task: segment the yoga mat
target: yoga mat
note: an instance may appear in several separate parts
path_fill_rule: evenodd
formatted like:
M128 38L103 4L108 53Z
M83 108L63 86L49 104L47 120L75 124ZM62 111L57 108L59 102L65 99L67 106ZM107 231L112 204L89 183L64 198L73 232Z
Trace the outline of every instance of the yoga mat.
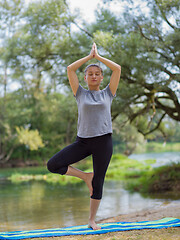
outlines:
M71 227L60 228L48 229L36 230L24 231L4 232L0 232L0 239L12 239L16 240L29 238L48 237L66 236L75 235L87 235L98 234L102 234L110 232L124 231L131 230L152 229L157 229L173 227L180 227L180 219L172 218L163 218L163 219L151 221L131 222L123 222L105 223L99 224L101 227L101 229L95 231L90 228L86 225L75 226Z

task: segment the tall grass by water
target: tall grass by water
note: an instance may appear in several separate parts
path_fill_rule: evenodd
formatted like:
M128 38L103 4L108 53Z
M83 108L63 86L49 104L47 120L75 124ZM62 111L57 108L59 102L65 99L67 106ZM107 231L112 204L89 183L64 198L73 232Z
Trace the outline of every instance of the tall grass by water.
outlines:
M79 182L82 180L69 176L49 173L45 166L41 167L34 167L22 168L6 169L2 169L0 172L0 178L4 178L8 179L13 182L17 182L35 180L41 180L46 181L52 183L57 183L62 185L70 183L74 184ZM144 172L150 169L151 169L151 164L156 162L156 160L148 160L140 162L137 160L130 159L127 157L123 155L119 154L114 154L112 158L109 168L106 175L106 179L109 180L122 180L128 178L138 177L139 176ZM90 172L92 171L92 161L90 157L89 157L74 165L76 167L83 171Z
M120 154L113 154L106 176L106 180L119 180L123 181L127 189L133 191L147 192L168 191L172 191L176 192L178 190L178 186L180 186L180 163L172 164L157 168L153 168L152 164L156 163L156 159L150 159L141 161L130 159L124 155ZM77 184L83 181L77 178L64 175L55 174L49 173L45 165L40 167L15 168L9 169L1 169L0 174L0 179L7 179L14 183L18 183L26 181L45 181L52 184L58 184L62 185L71 184ZM92 159L89 157L73 165L83 171L90 172L92 171Z

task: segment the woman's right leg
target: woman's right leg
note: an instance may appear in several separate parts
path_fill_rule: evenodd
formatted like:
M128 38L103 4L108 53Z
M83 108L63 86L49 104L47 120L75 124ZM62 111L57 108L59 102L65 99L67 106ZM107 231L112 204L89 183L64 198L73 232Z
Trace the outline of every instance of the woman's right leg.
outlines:
M85 145L78 137L75 142L72 144L66 147L56 154L48 161L47 166L47 167L50 172L57 173L63 175L65 174L70 176L74 176L79 178L85 181L89 189L90 195L91 197L92 193L92 183L93 173L86 173L78 169L71 166L70 165L79 161L90 155L90 153Z

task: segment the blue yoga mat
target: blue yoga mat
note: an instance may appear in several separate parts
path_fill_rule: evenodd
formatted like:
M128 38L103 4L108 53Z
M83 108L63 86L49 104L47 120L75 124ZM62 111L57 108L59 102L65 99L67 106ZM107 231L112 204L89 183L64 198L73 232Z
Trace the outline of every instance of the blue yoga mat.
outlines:
M48 237L66 236L75 235L87 235L98 234L102 234L110 232L124 231L131 230L152 229L157 229L173 227L180 227L180 219L172 218L163 218L163 219L152 221L130 222L125 222L105 223L99 224L101 227L101 229L95 231L90 228L86 225L75 226L71 227L59 228L50 229L36 230L24 231L4 232L0 232L0 239L12 239L16 240L29 238Z

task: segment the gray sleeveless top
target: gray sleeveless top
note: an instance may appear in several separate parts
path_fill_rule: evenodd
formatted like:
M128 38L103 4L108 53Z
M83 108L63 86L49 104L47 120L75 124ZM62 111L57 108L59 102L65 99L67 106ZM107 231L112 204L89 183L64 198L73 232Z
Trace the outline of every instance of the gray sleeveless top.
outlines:
M107 87L102 90L96 91L88 90L84 89L79 83L79 87L78 89L75 97L77 102L78 110L78 117L77 136L84 138L88 138L98 136L104 135L112 132L111 110L111 107L112 101L114 97L111 92L111 91L108 84Z

